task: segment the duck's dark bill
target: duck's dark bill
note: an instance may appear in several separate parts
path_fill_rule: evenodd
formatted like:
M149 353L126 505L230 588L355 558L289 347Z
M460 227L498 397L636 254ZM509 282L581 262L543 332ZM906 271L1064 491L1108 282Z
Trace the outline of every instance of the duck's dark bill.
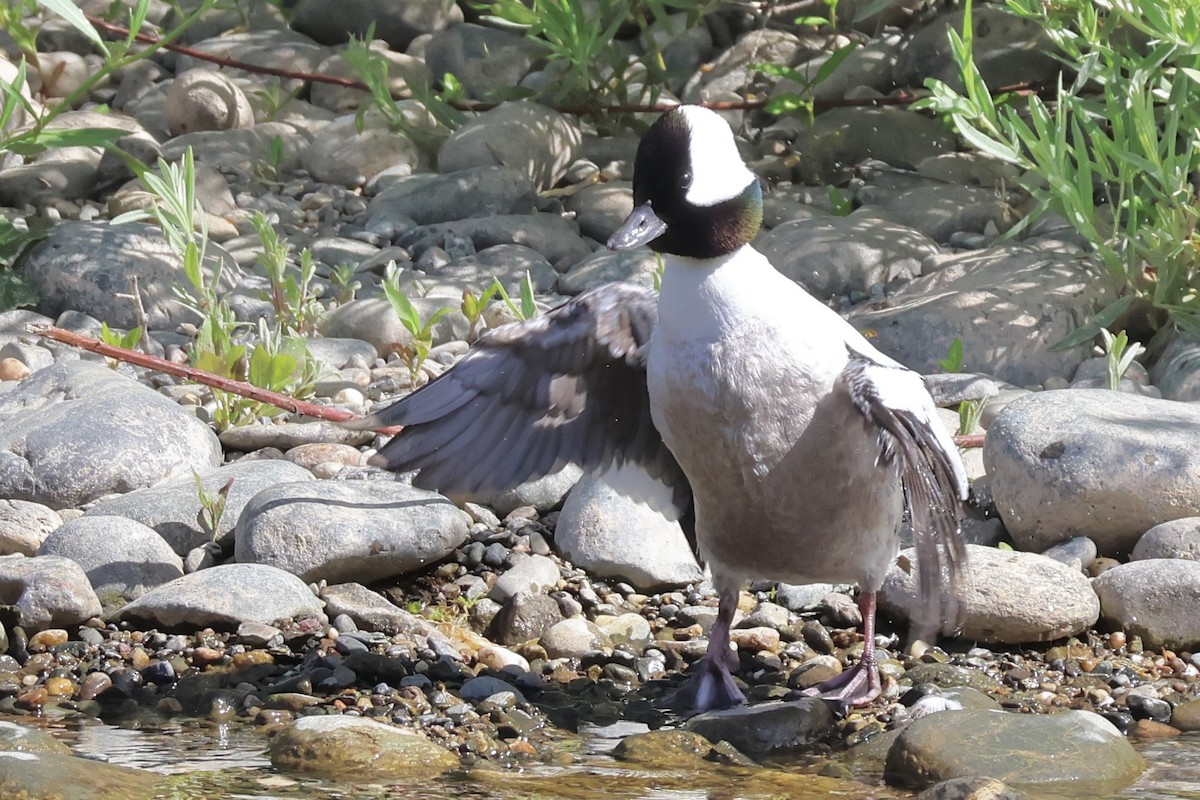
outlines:
M667 225L653 211L649 203L644 203L634 209L621 226L609 239L606 246L611 250L618 250L629 249L650 243L666 231Z

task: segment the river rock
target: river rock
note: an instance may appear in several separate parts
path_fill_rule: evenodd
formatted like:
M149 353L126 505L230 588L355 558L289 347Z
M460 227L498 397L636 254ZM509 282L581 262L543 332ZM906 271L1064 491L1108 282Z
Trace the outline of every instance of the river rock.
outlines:
M1166 646L1194 651L1200 644L1200 594L1196 591L1200 583L1200 561L1180 559L1148 559L1118 565L1103 572L1093 582L1105 619L1127 631L1141 636L1146 647Z
M1200 517L1187 517L1156 525L1139 538L1131 554L1131 560L1160 559L1184 559L1200 561Z
M153 330L174 329L182 322L199 323L198 314L177 301L172 285L186 284L180 259L171 250L158 228L144 223L113 225L107 223L70 221L54 226L46 240L35 247L21 263L23 272L32 283L40 299L39 310L53 317L69 310L85 312L117 328L128 329L141 325L133 299L122 296L132 293L132 278L136 278L147 325ZM205 281L212 281L212 264L219 258L223 265L218 291L230 291L241 277L241 270L228 254L217 245L210 243L205 260Z
M817 116L812 125L803 127L793 143L794 151L803 155L797 166L798 177L805 183L823 184L843 178L857 165L867 160L880 160L891 166L911 169L927 158L954 150L954 137L950 130L935 119L907 109L889 108L845 107L832 109Z
M5 720L0 720L0 751L5 752L38 753L48 753L66 755L72 754L70 748L53 737L49 732L34 727L30 727Z
M211 430L183 408L158 393L92 361L72 361L43 369L0 398L0 496L37 502L53 508L76 507L109 493L139 488L221 463L221 446Z
M1200 451L1191 432L1200 427L1200 409L1188 404L1102 390L1062 390L1030 394L1009 404L990 426L984 447L984 458L996 507L1013 541L1022 549L1039 551L1068 538L1084 534L1095 542L1101 556L1115 556L1130 552L1144 532L1158 524L1182 517L1200 515Z
M189 574L154 589L128 604L118 614L119 619L137 621L173 630L209 627L232 629L245 622L273 625L285 620L313 617L324 620L320 603L304 582L292 574L265 564L235 564L216 566Z
M967 545L967 556L962 580L957 592L961 625L958 637L983 643L1014 644L1058 639L1081 633L1095 623L1100 613L1100 604L1087 579L1078 569L1038 554L1009 551L976 545ZM914 549L906 549L889 571L880 593L881 608L909 619L920 619L922 611L918 598Z
M633 250L612 251L605 249L594 252L572 265L567 272L560 277L558 287L560 293L573 296L591 288L616 281L627 281L649 288L654 286L660 266L660 257L645 247Z
M366 582L404 574L446 557L467 538L469 518L443 496L393 481L316 482L283 483L258 493L244 508L235 531L235 555L238 561L272 565L311 581L339 582L349 580Z
M81 517L68 521L49 536L38 551L38 555L55 555L69 558L83 568L107 616L151 589L184 575L182 560L158 533L143 524L123 517L94 515Z
M1060 351L1050 349L1073 332L1083 320L1115 298L1115 286L1073 255L1051 253L1014 245L929 259L924 266L925 274L891 295L886 308L858 307L848 317L857 329L870 332L874 346L918 372L935 373L956 338L964 344L964 367L1018 385L1040 383L1048 378L1069 376L1088 354L1086 345Z
M581 616L576 616L561 621L550 627L541 637L539 642L551 658L562 658L573 659L582 658L587 652L611 646L611 642L598 626Z
M939 252L936 242L914 229L876 218L867 225L857 214L847 217L821 216L786 222L762 235L755 245L778 270L803 286L818 299L826 300L855 291L865 293L875 284L914 278L920 275L924 259Z
M15 623L30 632L51 628L63 628L80 624L101 614L101 605L83 569L73 560L55 555L28 557L20 555L0 556L0 604L11 606L15 614Z
M425 48L425 58L431 73L438 76L450 73L458 79L470 97L482 100L492 100L499 93L517 86L544 52L539 42L513 32L468 23L450 27L431 36Z
M217 70L200 68L178 74L172 81L167 91L164 105L169 129L172 136L195 131L222 130L247 127L254 123L254 115L244 92L224 74Z
M509 597L493 620L490 629L492 637L501 644L514 645L541 638L550 628L563 620L563 614L557 601L545 594L518 593Z
M501 215L420 226L400 237L396 243L411 250L418 257L430 247L441 247L447 239L467 239L477 252L498 245L524 245L537 251L559 271L563 271L580 262L591 253L594 246L583 239L575 221L553 213L536 213L531 215Z
M1177 333L1175 337L1170 341L1157 361L1151 373L1154 385L1161 390L1163 398L1182 401L1193 401L1200 400L1200 342L1182 333Z
M888 783L917 788L952 778L986 776L1011 784L1057 784L1074 795L1087 794L1102 788L1113 788L1133 780L1144 770L1144 762L1117 728L1096 713L1074 710L1044 715L1016 714L1007 712L962 710L928 716L911 723L889 749L884 774Z
M738 750L753 756L777 750L802 746L821 740L834 730L834 719L829 703L815 698L803 698L794 702L772 702L704 713L691 718L684 727L688 730L700 734L712 742L727 741Z
M438 156L439 169L444 173L480 166L500 165L516 168L533 180L539 189L550 189L564 176L567 167L577 158L582 140L582 132L576 119L531 101L517 101L504 103L480 115L455 131L442 146Z
M967 777L953 779L933 785L919 794L915 800L1027 800L1027 795L1009 787L1003 782L993 778L981 777Z
M355 300L334 309L324 316L319 324L321 333L327 336L362 339L374 345L379 356L384 358L412 344L412 335L403 325L388 301L382 298L364 298ZM467 323L462 314L445 314L432 328L432 344L436 346L450 341L464 339L467 333ZM415 296L408 298L424 323L441 309L452 304L444 298Z
M49 534L63 523L62 518L51 509L41 504L20 500L7 500L0 500L0 556L18 553L29 556L33 555Z
M398 131L382 113L372 110L360 117L352 114L339 117L315 133L311 145L302 152L301 163L317 181L348 187L362 186L381 171L405 164L415 171L429 169L430 159L413 139Z
M459 503L471 501L492 509L500 516L506 516L514 510L521 507L530 506L541 512L547 512L561 504L569 491L579 480L583 473L579 466L569 464L558 471L507 490L469 496L455 495L452 499Z
M393 635L404 633L416 633L424 630L421 619L388 601L384 596L358 583L351 582L326 586L321 589L320 597L325 603L326 614L332 618L345 614L351 618L361 629Z
M536 189L532 180L523 170L507 165L488 165L468 168L445 174L416 174L396 180L373 198L368 206L368 229L374 229L373 219L405 217L421 225L495 214L517 214L533 212Z
M357 780L395 780L412 781L427 780L459 765L459 759L449 751L435 744L420 733L362 718L342 715L304 717L282 728L270 741L268 752L273 767L278 770L336 777L351 776Z
M152 772L99 762L93 759L52 752L38 753L0 751L0 787L5 787L5 796L23 800L127 800L131 797L153 797L163 777Z
M545 556L535 554L524 557L497 579L489 595L492 600L501 603L518 594L535 594L552 590L560 579L560 570L553 560Z
M984 81L993 92L1002 87L1026 82L1036 84L1052 80L1059 67L1052 54L1054 50L1044 29L1035 22L987 5L982 5L973 9L973 56ZM961 90L961 77L951 53L947 30L962 31L965 14L961 10L934 16L909 38L895 65L895 81L902 86L918 86L931 77L944 81Z
M449 5L439 0L416 0L399 4L386 0L301 0L291 12L291 24L295 30L303 33L324 44L342 44L352 37L363 38L373 28L375 38L385 40L392 49L403 52L417 36L441 30L451 24L463 22L462 11L455 5Z
M198 472L199 481L204 493L215 498L226 485L225 504L215 535L201 526L198 517L202 510L196 475L186 475L152 487L102 499L88 508L86 515L120 516L139 522L153 529L180 556L214 539L223 539L231 534L246 504L260 491L276 484L312 480L312 475L307 469L287 461L272 459L242 461Z
M579 567L598 577L621 577L643 592L700 582L703 573L678 522L665 517L653 506L630 496L642 488L651 492L657 485L659 507L669 507L669 490L651 482L644 472L636 476L631 465L603 476L586 475L568 494L556 524L554 542L559 552ZM631 491L616 489L631 480L638 480L640 485Z

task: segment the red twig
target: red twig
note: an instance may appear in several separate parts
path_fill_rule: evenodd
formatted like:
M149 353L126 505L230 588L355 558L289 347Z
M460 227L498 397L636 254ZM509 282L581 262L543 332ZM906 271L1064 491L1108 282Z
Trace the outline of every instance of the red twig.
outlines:
M211 54L186 46L164 41L151 34L139 33L134 37L138 42L153 45L203 61L256 74L264 74L290 79L329 84L362 91L370 91L366 84L360 81L332 75L276 68L243 61L227 56ZM926 95L921 92L901 88L893 95L877 98L840 98L814 101L813 108L817 111L838 107L871 107L909 105ZM611 114L652 113L667 111L676 104L655 103L611 106L579 105L557 108L558 112L576 115L600 112ZM764 107L768 99L703 102L704 106L714 110L752 110ZM123 38L130 36L129 29L90 14L85 16L98 30ZM481 112L496 108L497 103L452 101L447 103L458 110ZM996 93L1034 94L1038 89L1028 82L999 88Z
M210 372L179 364L151 355L113 345L54 326L31 326L30 330L35 334L114 359L156 371L173 375L289 411L332 422L343 422L362 418L344 409L305 402L255 386L247 382L228 379ZM377 429L381 433L393 435L401 431L401 425Z
M963 448L970 448L983 447L985 439L985 434L957 435L952 436L956 445Z

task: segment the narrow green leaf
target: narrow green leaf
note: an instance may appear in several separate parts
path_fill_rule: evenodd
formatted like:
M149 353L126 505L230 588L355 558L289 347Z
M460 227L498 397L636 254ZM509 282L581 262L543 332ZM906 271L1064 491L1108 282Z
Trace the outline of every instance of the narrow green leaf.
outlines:
M1136 299L1134 295L1128 294L1119 298L1097 313L1094 317L1071 334L1051 347L1051 351L1059 351L1074 348L1092 341L1102 330L1106 329L1124 314Z
M95 28L86 18L81 10L69 0L38 0L38 3L62 18L92 42L103 53L107 56L109 52L105 42Z

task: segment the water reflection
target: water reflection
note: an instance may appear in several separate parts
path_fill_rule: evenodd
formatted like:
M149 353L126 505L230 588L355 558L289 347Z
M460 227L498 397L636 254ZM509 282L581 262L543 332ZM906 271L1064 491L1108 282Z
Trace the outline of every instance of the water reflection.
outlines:
M623 737L647 730L639 723L620 722L605 727L582 727L576 762L570 765L531 767L518 772L481 769L450 776L424 786L338 783L273 773L265 754L266 738L259 730L242 725L222 725L200 722L165 722L161 719L112 727L94 720L22 721L46 728L81 756L171 776L168 797L184 800L260 800L414 798L425 800L511 800L540 796L576 800L767 800L774 797L906 798L914 795L846 780L844 791L830 791L828 783L814 784L812 793L797 793L797 771L806 771L799 760L792 770L787 763L773 762L774 769L738 770L715 768L703 775L682 775L672 771L653 772L612 760L611 750ZM1099 800L1200 800L1200 734L1188 734L1177 738L1136 744L1150 768L1130 787ZM1025 788L1032 800L1079 800L1081 794L1068 791L1047 792ZM791 781L772 785L772 781L786 777Z

